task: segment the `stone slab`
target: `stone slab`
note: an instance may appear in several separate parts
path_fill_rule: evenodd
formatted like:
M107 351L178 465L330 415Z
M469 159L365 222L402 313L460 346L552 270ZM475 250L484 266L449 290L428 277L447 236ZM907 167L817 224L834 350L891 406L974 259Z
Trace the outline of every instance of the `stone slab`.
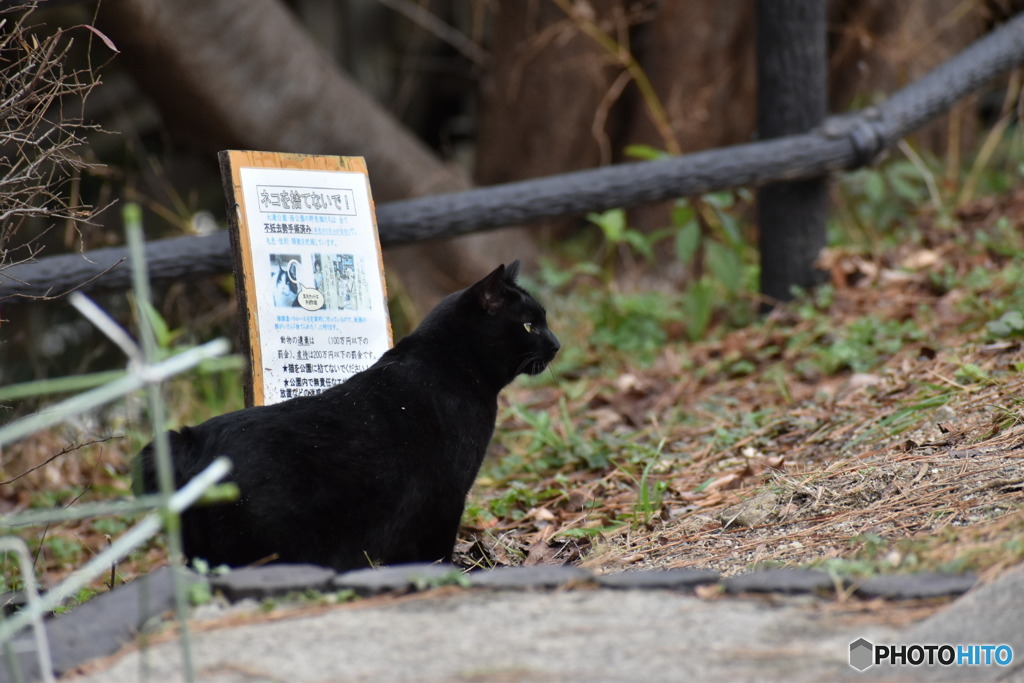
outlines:
M957 596L967 592L977 583L977 577L973 575L964 575L930 573L889 575L870 577L855 587L855 594L860 598L883 598L893 600L922 599L929 598Z
M786 569L780 568L735 575L724 580L724 586L727 592L734 594L747 592L758 593L799 594L831 592L835 587L835 581L827 572L805 569Z
M467 576L471 587L495 589L549 589L562 587L574 583L593 581L594 577L590 572L580 567L556 565L537 565L533 566L505 567L470 572Z
M718 572L711 570L683 569L627 571L596 576L596 582L603 587L634 590L663 589L691 592L698 586L718 583L721 577Z
M125 644L132 642L150 620L155 620L174 608L173 578L171 567L164 567L90 600L66 614L46 620L46 627L54 672L59 675L89 660L113 654ZM34 639L30 628L14 640L25 680L36 680L39 676ZM5 657L0 666L0 682L5 683L11 678ZM202 577L184 569L187 584L202 581Z
M229 600L233 602L248 598L258 600L270 599L307 591L329 591L335 575L334 570L317 565L305 564L270 564L264 566L233 569L225 574L211 577L210 582L211 588L216 592L220 592Z
M464 582L462 571L450 564L409 564L369 569L353 570L337 575L332 582L332 590L351 590L361 596L370 596L390 592L406 592L444 585L458 585Z

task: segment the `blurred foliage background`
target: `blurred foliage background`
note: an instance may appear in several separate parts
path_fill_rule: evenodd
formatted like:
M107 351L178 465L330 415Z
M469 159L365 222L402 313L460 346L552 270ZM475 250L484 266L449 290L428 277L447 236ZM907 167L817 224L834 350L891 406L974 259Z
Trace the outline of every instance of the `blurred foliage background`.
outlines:
M30 216L4 227L2 265L38 256L121 243L120 211L102 209L123 200L143 204L148 238L208 232L225 226L225 206L215 152L228 148L366 156L377 202L533 177L618 162L638 149L682 153L747 141L754 135L753 3L746 0L539 0L499 3L482 0L84 0L27 3L7 16L25 22L24 40L60 43L47 58L82 84L33 106L43 121L79 121L75 145L64 148L56 175L63 200L60 211ZM1024 6L1018 0L830 0L830 104L835 112L866 105L942 62ZM531 262L567 237L603 224L579 219L388 250L385 256L397 333L402 334L439 296L478 277L496 262L518 257ZM4 340L0 347L0 384L108 368L119 361L90 327L60 303L2 305ZM1005 83L962 103L911 141L916 151L942 159L941 181L956 184L966 158L999 114L1008 90ZM217 334L235 335L231 278L199 278L160 287L156 301L169 326L191 341ZM676 288L703 274L665 248L650 256L647 276ZM637 235L677 225L678 207L668 203L629 212L628 223ZM731 268L729 252L708 245L708 261L719 277ZM33 158L32 152L10 137L2 144L5 159ZM104 306L126 319L123 295L101 296ZM594 261L594 253L575 253L576 261ZM19 46L3 46L11 64ZM616 277L631 277L630 268L620 268Z

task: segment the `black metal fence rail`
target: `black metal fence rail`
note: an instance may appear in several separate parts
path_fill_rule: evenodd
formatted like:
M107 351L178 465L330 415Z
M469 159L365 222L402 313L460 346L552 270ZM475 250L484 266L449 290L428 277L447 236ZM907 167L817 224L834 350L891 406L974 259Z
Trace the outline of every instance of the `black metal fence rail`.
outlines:
M884 104L847 115L831 117L819 128L806 133L652 161L628 163L460 192L384 203L377 207L380 238L385 247L621 207L627 208L663 200L742 186L757 186L770 182L812 178L869 164L897 141L949 109L955 102L1024 62L1024 12L913 83L893 94ZM107 248L88 252L48 257L0 270L0 302L61 295L73 289L118 289L130 286L126 248ZM227 233L208 236L186 236L149 242L146 252L150 275L156 280L230 272L232 266Z

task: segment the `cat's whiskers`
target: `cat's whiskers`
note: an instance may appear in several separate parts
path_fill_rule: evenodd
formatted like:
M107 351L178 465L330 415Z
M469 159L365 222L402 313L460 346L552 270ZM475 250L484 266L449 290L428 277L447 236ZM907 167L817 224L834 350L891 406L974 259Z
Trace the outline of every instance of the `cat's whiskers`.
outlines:
M553 359L548 363L547 370L550 372L552 381L556 381L557 379L553 369L554 363L554 359Z
M516 371L517 376L525 372L532 374L538 374L553 361L545 361L544 355L532 350L525 353ZM536 364L542 364L539 368Z
M536 354L531 352L526 355L521 361L517 368L515 375L517 376L527 371L531 367L533 363L537 362L539 358Z

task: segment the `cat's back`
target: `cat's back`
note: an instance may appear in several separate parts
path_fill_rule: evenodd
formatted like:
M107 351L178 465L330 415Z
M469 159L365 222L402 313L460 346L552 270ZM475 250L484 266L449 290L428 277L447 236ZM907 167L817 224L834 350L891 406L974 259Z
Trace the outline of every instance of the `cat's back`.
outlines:
M376 424L398 435L415 435L424 438L442 429L452 430L469 429L471 420L481 420L493 427L497 395L488 391L475 376L460 369L458 356L447 346L417 335L409 335L390 350L372 367L321 394L318 400L322 405L316 410L350 416L356 424L349 426L358 432L361 425L371 426Z
M444 426L460 415L478 413L459 385L441 368L433 357L408 338L385 354L375 365L316 396L300 397L272 405L252 407L214 417L200 424L172 432L172 450L177 456L207 462L219 454L256 459L275 453L296 451L318 457L325 453L354 455L367 450L388 449L418 440L435 441Z

